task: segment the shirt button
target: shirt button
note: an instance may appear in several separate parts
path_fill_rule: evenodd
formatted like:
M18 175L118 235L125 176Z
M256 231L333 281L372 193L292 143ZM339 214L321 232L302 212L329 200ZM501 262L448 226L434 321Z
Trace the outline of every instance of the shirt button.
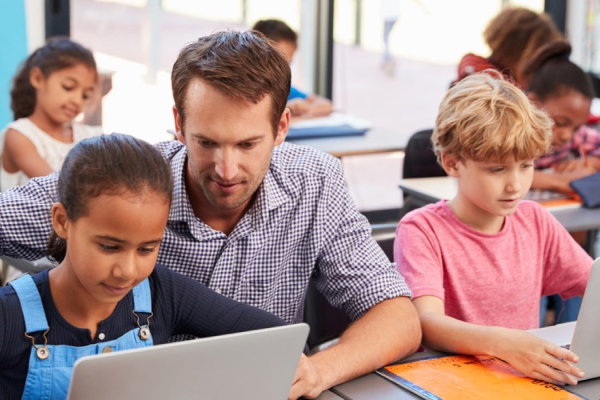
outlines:
M105 335L104 333L100 333L98 336L98 337L100 340L104 340L105 339Z
M218 294L221 294L221 289L217 288L213 290Z

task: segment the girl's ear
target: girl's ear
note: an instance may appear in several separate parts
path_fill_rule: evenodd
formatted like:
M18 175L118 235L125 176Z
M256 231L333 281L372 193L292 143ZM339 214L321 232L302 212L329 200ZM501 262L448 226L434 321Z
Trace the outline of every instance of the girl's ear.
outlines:
M443 168L448 175L454 177L459 177L458 164L460 162L459 158L453 155L446 153L441 153L441 163Z
M66 240L68 239L68 230L70 222L67 214L66 209L62 203L58 202L52 206L51 215L52 219L52 223L54 230L59 237Z
M35 89L39 89L42 85L45 79L45 77L43 73L39 67L35 67L31 69L29 76L30 83L34 88Z

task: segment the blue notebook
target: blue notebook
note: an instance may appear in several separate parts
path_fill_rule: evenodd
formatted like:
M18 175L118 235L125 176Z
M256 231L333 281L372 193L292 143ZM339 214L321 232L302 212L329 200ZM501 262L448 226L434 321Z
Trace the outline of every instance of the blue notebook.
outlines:
M600 207L600 171L593 174L580 179L575 180L570 182L570 186L577 192L583 201L585 208L596 208Z
M359 128L346 124L330 126L317 126L297 128L290 127L286 138L287 140L308 139L333 137L346 136L360 136L365 134L368 130L368 128L362 127Z

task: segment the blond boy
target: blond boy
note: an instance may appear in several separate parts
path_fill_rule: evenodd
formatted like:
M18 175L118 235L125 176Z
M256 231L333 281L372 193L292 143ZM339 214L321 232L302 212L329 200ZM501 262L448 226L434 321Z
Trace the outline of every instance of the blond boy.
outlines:
M593 261L550 213L537 203L521 200L531 186L534 159L548 152L552 137L552 122L548 116L534 106L520 90L503 79L499 73L489 71L466 78L448 91L441 104L432 140L439 161L447 173L457 179L458 193L452 200L439 202L408 213L398 226L394 254L399 269L414 293L414 303L421 319L424 346L441 351L465 354L494 356L504 360L529 377L559 384L577 384L573 376L581 377L583 372L565 361L578 362L578 355L532 335L524 330L538 327L540 296L559 293L564 299L583 294Z

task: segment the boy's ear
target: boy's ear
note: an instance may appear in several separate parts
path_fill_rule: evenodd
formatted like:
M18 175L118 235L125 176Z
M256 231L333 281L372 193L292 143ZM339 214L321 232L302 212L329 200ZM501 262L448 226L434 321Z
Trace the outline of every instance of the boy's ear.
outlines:
M58 202L52 206L51 215L52 219L52 223L54 230L59 237L63 239L68 239L68 229L70 222L67 214L66 209L62 203Z
M459 177L458 164L460 161L457 156L445 153L441 153L441 163L443 168L448 175L454 177Z

